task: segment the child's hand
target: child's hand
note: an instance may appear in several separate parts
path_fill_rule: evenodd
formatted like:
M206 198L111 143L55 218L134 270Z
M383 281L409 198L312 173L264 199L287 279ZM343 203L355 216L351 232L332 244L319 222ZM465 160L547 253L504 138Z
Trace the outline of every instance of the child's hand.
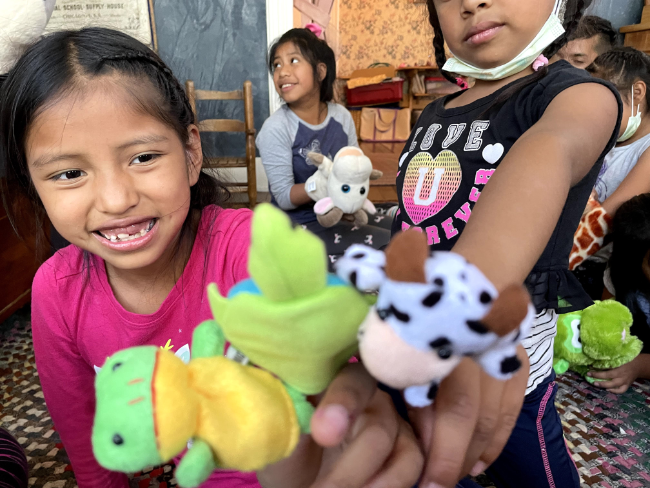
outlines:
M422 409L412 409L410 413L412 423L423 446L427 462L420 486L430 488L454 487L458 481L468 474L478 475L497 459L506 444L517 421L524 399L529 369L528 357L523 347L519 346L518 356L523 366L510 381L503 382L490 377L472 360L465 358L448 377L443 380L433 405Z
M610 370L590 371L587 375L595 379L605 381L596 381L594 385L607 390L612 393L618 394L622 394L626 392L630 386L637 378L641 376L641 369L644 355L640 355L629 363L614 369Z
M304 436L292 456L258 473L258 479L264 488L301 488L309 486L315 488L411 488L421 476L424 459L411 427L399 417L389 396L378 389L376 383L361 364L349 364L334 380L320 402L311 422L312 436Z

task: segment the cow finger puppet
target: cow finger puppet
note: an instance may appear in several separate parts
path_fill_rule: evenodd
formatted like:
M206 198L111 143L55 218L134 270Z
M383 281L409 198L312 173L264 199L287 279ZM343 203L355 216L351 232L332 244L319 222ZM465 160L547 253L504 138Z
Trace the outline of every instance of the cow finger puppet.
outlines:
M373 169L371 161L359 148L350 146L341 149L335 156L333 161L318 153L309 153L309 157L318 167L318 171L307 180L305 187L308 194L316 203L314 207L318 222L324 227L331 227L335 225L346 215L353 217L355 225L360 226L368 223L368 214L374 215L376 210L373 204L368 200L369 184L370 180L379 179L384 174L380 171Z
M208 286L208 297L214 318L199 325L193 333L190 363L186 364L171 352L149 345L122 350L109 358L96 378L96 410L92 438L93 451L100 465L114 471L133 472L164 463L181 454L190 440L191 446L174 473L181 487L188 488L199 486L217 468L255 472L292 454L301 433L308 433L313 409L304 396L322 392L357 350L357 331L369 311L369 301L353 287L327 271L327 257L322 240L300 227L294 227L286 214L269 204L258 205L254 214L248 267L251 278L236 284L224 298L213 284ZM226 341L238 352L223 356Z
M482 272L459 255L451 252L430 252L424 234L415 230L409 230L396 236L388 247L385 254L363 245L353 245L336 264L337 273L361 291L378 293L376 304L369 312L359 331L359 350L364 365L375 378L393 388L403 389L406 402L414 407L424 407L432 404L441 381L467 356L471 357L492 377L502 380L510 379L522 365L516 354L520 339L528 333L535 315L527 291L521 286L512 285L499 293Z

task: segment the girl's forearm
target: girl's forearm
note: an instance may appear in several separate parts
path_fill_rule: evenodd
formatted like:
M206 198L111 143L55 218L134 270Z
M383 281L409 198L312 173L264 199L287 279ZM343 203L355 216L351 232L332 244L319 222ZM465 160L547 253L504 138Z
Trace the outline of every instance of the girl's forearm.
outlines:
M296 184L291 187L290 194L290 199L292 204L296 206L304 205L313 201L306 192L304 184Z
M650 354L643 353L638 356L638 367L639 375L638 373L639 378L650 379Z

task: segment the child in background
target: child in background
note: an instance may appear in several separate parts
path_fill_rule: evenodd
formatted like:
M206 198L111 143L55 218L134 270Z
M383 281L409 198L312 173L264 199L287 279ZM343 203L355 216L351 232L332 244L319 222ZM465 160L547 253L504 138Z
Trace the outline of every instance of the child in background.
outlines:
M413 422L423 441L428 459L422 486L449 486L468 471L475 475L485 470L499 488L579 487L579 476L565 445L560 418L553 404L556 392L552 363L557 314L586 307L592 303L567 268L573 236L603 160L618 138L621 108L616 88L561 60L548 64L577 26L587 4L584 0L427 0L427 6L433 31L437 64L451 81L464 75L477 80L473 87L433 102L422 113L400 159L397 188L400 209L393 227L395 231L417 226L428 238L432 250L455 251L480 268L499 290L515 282L526 284L538 313L531 332L522 341L531 366L504 384L489 377L474 362L466 360L441 384L434 406L414 413ZM452 394L464 393L464 402L451 399ZM445 45L456 56L446 60Z
M328 45L309 29L302 28L289 30L271 46L269 53L269 67L278 95L286 103L265 122L256 140L269 182L274 203L287 212L294 222L302 225L320 237L325 243L332 263L353 243L364 243L380 249L386 246L390 238L391 218L384 215L370 216L368 225L357 227L350 222L342 221L333 227L325 228L318 223L314 209L314 201L306 189L305 183L317 170L317 166L307 157L310 152L320 153L332 159L340 149L346 146L358 146L356 131L352 116L343 106L333 102L334 84L336 76L336 63L334 53Z
M650 379L650 193L636 196L619 207L613 220L612 241L612 254L609 262L611 279L610 290L615 296L616 300L627 306L632 313L634 320L631 332L644 342L642 353L629 363L613 370L603 371L591 371L589 375L605 381L595 383L595 385L607 389L613 393L620 394L626 392L632 382L638 378Z
M603 278L611 252L611 246L607 244L610 225L620 205L637 195L650 191L650 117L645 116L650 108L648 97L648 87L650 83L650 58L644 53L630 47L619 47L599 56L587 71L598 78L606 80L615 85L621 96L624 108L621 133L616 146L607 154L595 185L593 197L584 214L574 239L574 246L570 259L570 267L574 272L592 298L600 299L603 291Z
M27 51L7 77L0 102L0 158L8 164L2 194L11 223L20 228L26 203L32 202L27 212L48 219L71 245L60 251L40 267L32 287L32 328L37 367L47 406L71 461L79 488L127 488L127 476L102 469L93 458L91 434L95 405L94 383L96 371L118 350L139 345L159 345L188 362L193 328L211 316L206 293L207 283L215 282L223 295L247 274L251 211L224 210L216 205L225 198L221 184L201 170L203 159L198 128L186 94L172 72L154 52L128 35L107 29L91 28L78 31L57 32L40 40ZM289 488L308 485L317 480L335 485L337 479L354 479L352 486L359 487L375 476L387 486L411 487L419 475L418 448L406 423L399 420L389 399L358 364L344 368L325 394L312 421L312 436L304 436L293 457L258 474L265 487ZM256 474L216 470L204 487L259 488ZM383 431L386 441L377 449L367 429ZM372 460L359 454L375 449ZM331 463L321 470L321 459Z

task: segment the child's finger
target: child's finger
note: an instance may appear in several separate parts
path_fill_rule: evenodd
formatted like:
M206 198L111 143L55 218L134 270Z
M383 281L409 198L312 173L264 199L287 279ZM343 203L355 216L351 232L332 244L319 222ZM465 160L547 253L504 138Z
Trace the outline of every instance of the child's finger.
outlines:
M608 389L609 392L617 394L622 394L626 392L629 388L630 386L631 385L626 383L616 388Z
M463 469L462 474L471 472L472 475L476 475L483 471L485 467L483 463L477 464L480 457L491 444L499 423L501 405L506 383L493 378L481 370L481 398L479 415L470 446ZM474 468L480 472L474 474Z
M434 406L435 414L435 422L433 428L432 441L424 476L421 485L426 486L431 484L443 487L454 487L461 476L461 472L475 428L479 413L480 401L480 370L478 365L466 357L441 384Z
M624 384L624 380L621 378L615 378L605 381L598 381L594 383L594 387L595 386L599 388L606 389L616 388L619 387Z
M328 474L313 485L313 488L361 488L380 471L392 452L399 429L398 417L393 407L392 401L388 395L377 389L371 404L358 418L351 430L352 437Z
M522 363L521 369L516 373L514 377L505 383L500 409L499 422L497 428L490 445L483 454L479 460L483 463L479 466L475 466L476 470L483 469L491 465L498 457L506 445L515 426L524 401L529 372L529 359L523 347L519 346L518 351L518 357Z
M592 377L597 379L601 379L608 380L613 378L617 376L617 370L615 369L613 370L599 370L589 371L586 376Z
M415 485L421 475L424 464L424 457L419 447L418 442L409 424L403 420L399 418L399 432L392 453L384 466L383 471L372 479L365 488L409 488Z
M408 408L409 421L413 427L416 437L420 443L423 451L427 456L431 446L433 427L435 420L435 412L432 406L425 408Z
M313 439L320 445L324 447L334 447L343 441L355 419L362 413L377 390L376 382L360 363L347 365L332 382L319 404L311 420L311 431Z

